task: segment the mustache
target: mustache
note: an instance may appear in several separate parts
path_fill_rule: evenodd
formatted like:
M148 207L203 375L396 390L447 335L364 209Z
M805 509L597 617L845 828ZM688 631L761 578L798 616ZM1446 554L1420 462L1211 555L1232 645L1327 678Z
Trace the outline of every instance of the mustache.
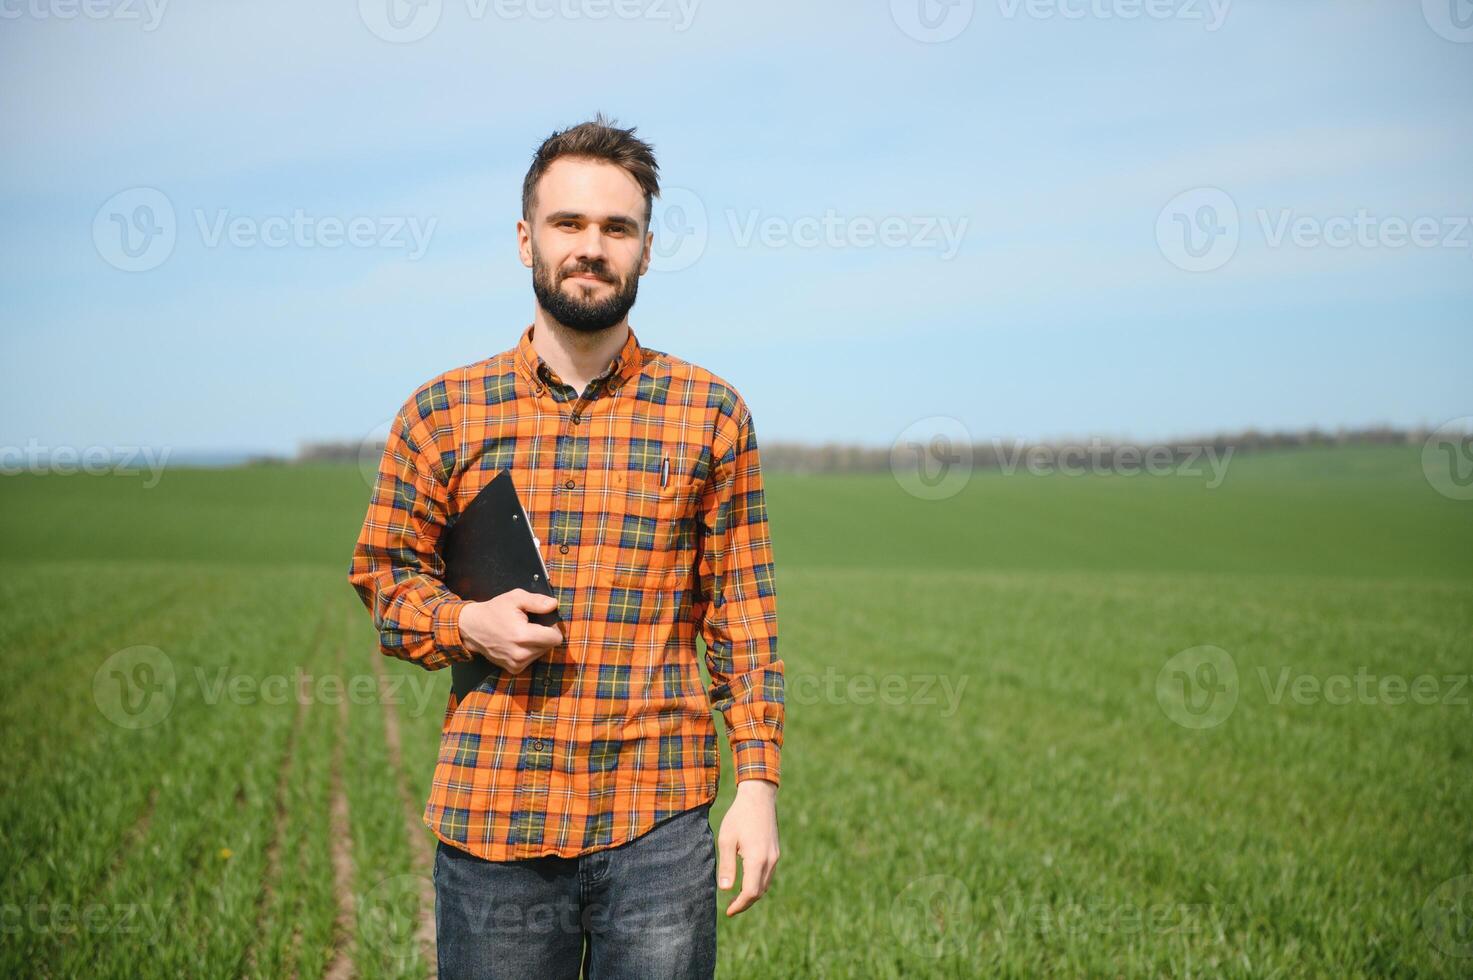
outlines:
M567 278L579 275L592 275L603 281L612 282L613 278L606 269L598 268L576 268L563 273L562 278Z

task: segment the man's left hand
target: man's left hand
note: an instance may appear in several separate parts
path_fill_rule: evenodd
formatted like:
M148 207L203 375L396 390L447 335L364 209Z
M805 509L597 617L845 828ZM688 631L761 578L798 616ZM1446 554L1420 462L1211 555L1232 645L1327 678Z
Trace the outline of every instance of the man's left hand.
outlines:
M735 881L736 859L739 854L742 862L741 891L726 909L727 917L734 916L752 905L767 891L780 854L776 813L777 784L763 779L748 779L738 783L735 799L722 820L718 837L718 884L723 889L730 889Z

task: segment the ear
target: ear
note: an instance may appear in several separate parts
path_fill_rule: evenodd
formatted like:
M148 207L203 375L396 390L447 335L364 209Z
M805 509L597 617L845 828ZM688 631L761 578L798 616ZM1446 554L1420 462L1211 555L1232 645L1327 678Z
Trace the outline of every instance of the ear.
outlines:
M638 273L641 277L645 275L651 262L653 251L653 235L652 231L646 231L643 253L640 267Z
M526 220L520 219L516 226L519 256L524 266L531 269L533 265L531 250L531 226Z

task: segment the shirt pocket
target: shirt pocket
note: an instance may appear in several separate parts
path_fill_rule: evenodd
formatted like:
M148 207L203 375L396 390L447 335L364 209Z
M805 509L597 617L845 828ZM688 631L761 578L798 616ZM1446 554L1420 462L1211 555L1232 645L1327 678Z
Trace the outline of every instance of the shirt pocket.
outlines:
M634 470L613 472L611 479L609 529L604 558L611 570L611 581L620 588L668 587L681 554L685 552L683 529L689 521L694 483L677 481L673 476L661 487L660 473Z

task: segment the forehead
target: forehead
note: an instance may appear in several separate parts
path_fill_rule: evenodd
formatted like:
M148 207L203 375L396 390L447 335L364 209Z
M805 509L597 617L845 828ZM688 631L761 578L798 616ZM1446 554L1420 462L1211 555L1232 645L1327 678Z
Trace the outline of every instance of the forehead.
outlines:
M638 183L630 173L620 166L605 161L566 157L560 157L550 165L538 182L536 190L536 208L540 215L563 211L579 213L595 220L618 214L642 221L644 213L644 196Z

